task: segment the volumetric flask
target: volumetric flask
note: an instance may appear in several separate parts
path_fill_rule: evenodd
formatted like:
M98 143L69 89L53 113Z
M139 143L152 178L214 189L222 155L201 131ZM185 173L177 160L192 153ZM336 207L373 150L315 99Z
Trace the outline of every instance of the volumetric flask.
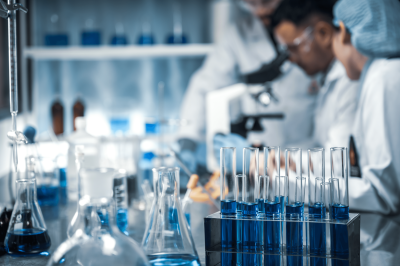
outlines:
M27 157L26 162L27 169L26 172L27 176L23 179L16 180L17 185L16 186L17 196L16 201L11 218L5 241L6 250L9 254L18 256L39 255L48 255L47 251L51 245L51 241L45 224L41 210L37 201L35 171L35 159L32 157Z
M179 168L170 168L162 167L153 169L153 179L155 197L151 211L149 220L142 243L142 246L152 265L188 265L195 266L200 264L191 233L187 224L186 219L181 208L179 185Z
M145 266L149 266L147 258L144 252L136 242L122 233L117 227L115 213L115 205L112 198L90 199L89 203L84 197L80 202L81 207L86 210L84 212L86 221L84 231L78 230L74 236L61 244L53 254L47 265L48 266L60 265L69 266L95 265L98 266L122 265ZM97 213L104 213L108 218L108 222L101 224ZM89 236L86 232L90 232Z

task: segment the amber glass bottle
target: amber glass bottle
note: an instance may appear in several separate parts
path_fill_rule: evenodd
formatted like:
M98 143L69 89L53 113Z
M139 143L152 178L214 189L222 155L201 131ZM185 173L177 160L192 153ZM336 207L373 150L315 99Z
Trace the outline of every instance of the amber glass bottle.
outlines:
M84 106L81 100L78 98L73 106L73 127L75 132L76 130L75 121L76 117L83 117L84 115Z
M59 99L56 99L53 104L51 108L52 117L53 127L54 133L57 135L63 134L64 130L64 108L62 104Z

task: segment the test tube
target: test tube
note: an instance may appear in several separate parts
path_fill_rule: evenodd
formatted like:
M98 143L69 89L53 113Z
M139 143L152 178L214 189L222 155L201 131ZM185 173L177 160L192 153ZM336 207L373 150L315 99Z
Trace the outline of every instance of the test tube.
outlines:
M287 186L287 197L286 213L289 214L296 213L302 216L304 212L304 195L305 181L302 175L302 150L299 148L290 148L285 150L285 172L288 179Z
M236 181L236 148L230 147L224 147L220 149L220 170L221 180L220 178L221 186L221 192L220 196L221 202L221 214L226 215L236 215L236 202L237 194L236 196L237 189L236 191L237 186Z
M349 208L348 185L348 159L347 148L330 148L331 164L331 193L332 191L331 200L331 205L332 210L331 217L334 219L349 219Z
M349 218L348 180L348 157L347 148L331 148L330 151L331 175L331 194L330 219L345 220ZM331 246L331 252L333 257L348 259L349 257L349 248L347 228L345 224L330 224ZM340 260L332 260L332 266L348 265L347 261L344 262Z
M304 198L305 178L302 177L302 150L298 148L290 148L285 150L285 171L287 178L287 185L286 194L287 198L286 211L286 244L287 254L294 255L301 255L303 251L303 222L302 222L304 211ZM302 256L288 256L288 265L302 265Z
M314 222L308 224L309 226L309 240L310 254L314 256L320 256L322 257L326 255L326 226L322 220L326 217L325 198L325 153L323 148L308 149L308 179L309 189L308 193L309 203L309 220ZM326 266L326 259L322 258L310 258L310 266Z
M319 215L319 218L324 218L326 213L325 209L324 198L324 189L323 185L325 182L325 152L323 148L318 148L314 149L308 149L308 180L309 188L308 192L309 208L309 213L312 214Z
M236 220L231 218L236 218L236 204L237 194L236 171L236 148L232 147L224 147L220 149L220 172L221 192L220 196L221 202L221 240L222 251L234 251L236 244L236 232L237 228ZM227 266L236 264L236 254L232 253L227 253L221 252L221 265Z
M236 175L236 185L237 183L236 192L237 211L237 215L242 215L243 206L244 200L244 195L243 191L244 187L244 175L242 174L238 174L240 175Z
M243 186L244 184L243 195L244 199L242 216L243 215L242 235L243 245L243 252L255 252L262 247L262 221L257 220L259 191L259 186L258 182L259 174L259 148L243 148L243 175L244 179ZM259 255L247 254L243 254L242 259L243 257L242 265L259 265L262 261L262 257Z
M269 180L268 176L264 175L260 175L258 178L257 195L258 193L257 203L258 201L258 215L261 217L265 215L265 202L268 201L267 195L267 191L269 186Z

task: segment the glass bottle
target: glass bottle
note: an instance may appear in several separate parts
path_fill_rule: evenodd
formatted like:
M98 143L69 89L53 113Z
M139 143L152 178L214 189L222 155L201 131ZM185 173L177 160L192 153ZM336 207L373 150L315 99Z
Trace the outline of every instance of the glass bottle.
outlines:
M59 265L68 266L95 265L98 266L121 265L146 266L150 265L145 254L138 244L132 239L121 233L116 224L115 209L115 204L112 199L104 198L90 198L86 195L80 202L80 206L85 214L85 218L80 220L85 224L84 230L78 230L74 236L61 244L53 254L48 263L47 266ZM105 214L107 221L106 223L100 223L99 213Z
M17 185L17 198L11 218L5 241L6 250L9 254L18 256L39 255L48 255L47 251L51 245L51 241L44 221L42 213L37 200L35 172L35 160L33 156L26 158L27 175L25 179L20 179L16 181Z
M80 98L78 98L75 102L73 106L73 128L75 132L76 130L75 119L78 117L83 117L84 115L84 110L85 108Z
M56 135L58 135L63 134L64 130L64 108L60 100L58 99L56 99L53 104L51 108L52 120L53 126L53 130Z
M153 179L155 197L151 211L149 223L146 229L142 243L142 246L148 257L151 265L188 265L195 266L200 265L198 256L191 233L187 224L186 219L181 208L179 185L179 168L170 168L162 167L153 169Z

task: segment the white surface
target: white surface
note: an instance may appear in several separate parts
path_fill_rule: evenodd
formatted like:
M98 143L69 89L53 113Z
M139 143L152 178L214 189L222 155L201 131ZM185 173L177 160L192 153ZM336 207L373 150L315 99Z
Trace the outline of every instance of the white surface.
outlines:
M198 57L208 55L213 49L213 45L209 44L191 44L187 45L165 45L143 46L130 45L128 46L108 46L86 47L77 46L63 47L40 47L28 48L24 50L24 56L29 58L43 60L49 59L70 60L84 60L107 59L129 59L155 57Z

